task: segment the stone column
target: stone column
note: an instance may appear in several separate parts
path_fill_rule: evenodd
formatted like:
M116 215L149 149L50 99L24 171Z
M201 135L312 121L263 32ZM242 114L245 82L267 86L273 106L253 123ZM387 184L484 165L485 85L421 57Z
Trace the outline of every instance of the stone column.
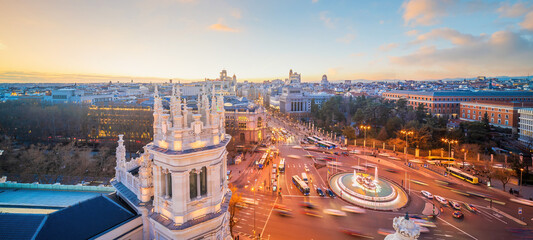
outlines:
M169 199L170 197L169 192L170 194L170 185L168 181L170 179L168 178L169 174L170 174L168 169L165 169L164 172L163 177L164 175L165 189L165 199Z

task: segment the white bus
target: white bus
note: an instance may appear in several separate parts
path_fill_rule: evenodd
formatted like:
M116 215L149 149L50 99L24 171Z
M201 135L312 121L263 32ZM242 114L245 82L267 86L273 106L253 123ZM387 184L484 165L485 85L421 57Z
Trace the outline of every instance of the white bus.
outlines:
M300 174L302 175L302 179L305 183L309 183L308 182L307 174L305 173Z
M285 171L285 159L283 158L281 158L278 168L279 172L281 173Z

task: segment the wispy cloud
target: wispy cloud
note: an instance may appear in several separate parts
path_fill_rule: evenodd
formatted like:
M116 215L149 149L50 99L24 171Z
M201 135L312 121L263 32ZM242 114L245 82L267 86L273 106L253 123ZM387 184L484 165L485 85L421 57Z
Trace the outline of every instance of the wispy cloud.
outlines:
M337 75L338 73L342 68L338 67L334 68L329 68L328 71L328 76L333 77Z
M5 45L0 42L0 50L3 50L7 48L6 45Z
M533 11L531 11L525 16L524 21L520 23L520 26L524 29L531 31L533 31Z
M235 28L232 28L224 24L223 23L223 19L219 19L218 23L214 24L209 26L209 29L216 31L231 32L239 32L239 30Z
M414 36L418 34L418 31L416 30L411 30L404 33L408 36Z
M385 44L380 46L379 49L384 52L389 51L393 49L398 47L399 45L396 43L388 43L390 44Z
M347 44L351 43L355 38L356 36L353 34L349 33L344 36L340 38L337 38L336 41L339 42Z
M533 6L527 4L522 2L518 2L512 5L511 6L508 2L504 2L497 10L497 12L499 12L501 17L515 18L520 17L527 13L528 11L533 10Z
M380 24L384 24L386 22L384 20L380 20L379 23Z
M439 29L434 29L427 33L419 35L415 41L411 42L411 44L416 44L424 42L429 40L442 39L447 40L456 45L462 45L471 44L481 40L487 37L485 34L483 34L476 36L469 34L464 34L456 30L448 28L437 28Z
M334 22L331 17L328 16L329 12L327 11L323 11L319 13L319 17L322 22L323 22L326 27L331 28L335 28L335 26Z
M447 11L449 7L455 3L455 0L409 0L402 5L404 12L403 17L406 25L432 25L438 22L439 18L447 15L449 13Z
M414 53L403 56L389 58L390 62L400 66L418 71L423 70L428 74L432 73L441 75L437 75L433 77L452 77L450 74L467 77L472 76L476 76L481 73L494 76L501 75L519 75L533 72L533 68L530 63L533 58L533 41L517 33L506 31L498 31L488 37L478 41L474 41L467 45L458 45L448 48L438 49L434 47L423 47Z
M312 3L316 3L320 0L312 0Z

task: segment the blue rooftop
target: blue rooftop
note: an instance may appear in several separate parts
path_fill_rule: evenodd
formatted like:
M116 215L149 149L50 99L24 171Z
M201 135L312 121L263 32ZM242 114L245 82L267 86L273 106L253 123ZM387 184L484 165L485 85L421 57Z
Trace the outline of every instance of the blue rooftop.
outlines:
M101 192L86 192L64 191L42 190L20 189L0 189L0 205L23 206L37 206L60 207L67 207L102 194Z

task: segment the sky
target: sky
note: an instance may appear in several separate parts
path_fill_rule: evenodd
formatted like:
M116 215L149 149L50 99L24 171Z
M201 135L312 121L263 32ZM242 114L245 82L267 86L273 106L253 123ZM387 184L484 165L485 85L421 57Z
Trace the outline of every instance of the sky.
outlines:
M526 76L533 73L533 1L495 1L427 0L394 1L316 0L257 0L228 1L220 0L45 0L0 0L0 82L102 82L107 80L162 81L173 79L183 82L217 77L222 68L239 80L257 81L287 78L290 68L302 74L302 81L319 81L324 73L329 80L360 79L376 80L395 79L424 80L450 78L469 78L479 76Z

